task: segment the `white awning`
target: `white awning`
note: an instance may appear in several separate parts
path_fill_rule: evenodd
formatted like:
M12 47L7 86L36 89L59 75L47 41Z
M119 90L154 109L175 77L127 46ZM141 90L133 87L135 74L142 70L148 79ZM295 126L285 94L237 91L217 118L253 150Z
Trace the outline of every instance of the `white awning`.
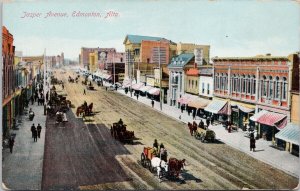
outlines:
M275 138L283 140L287 142L293 143L294 144L299 145L300 131L300 126L293 123L288 123L288 125L283 129L276 134L275 133Z
M212 113L216 114L220 113L218 112L223 109L227 102L228 101L217 100L213 100L209 105L204 108L204 110Z
M140 92L147 92L153 88L152 86L144 86L138 90L142 91Z

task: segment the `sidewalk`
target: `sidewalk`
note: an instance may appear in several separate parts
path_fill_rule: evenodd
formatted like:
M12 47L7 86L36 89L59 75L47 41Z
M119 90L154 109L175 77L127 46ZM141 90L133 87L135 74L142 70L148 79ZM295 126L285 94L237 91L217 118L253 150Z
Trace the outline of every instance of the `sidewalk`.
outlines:
M250 142L249 138L245 136L245 132L239 129L239 131L237 132L228 133L221 125L210 125L210 129L214 130L216 134L217 139L232 147L241 151L259 160L285 172L293 176L298 177L300 173L299 166L300 162L299 157L292 155L286 151L281 151L270 146L273 144L269 141L266 141L262 139L256 140L256 152L250 151ZM189 117L186 111L181 112L179 108L165 104L162 105L162 110L160 110L160 103L155 101L154 109L160 112L165 115L172 117L184 123L191 122L193 121L192 114ZM138 101L150 107L151 107L151 100L143 96L139 96ZM126 95L123 89L118 89L118 92L126 96L131 97L129 92ZM201 118L197 116L195 121L199 124ZM137 100L133 93L132 98L135 100ZM202 121L205 122L205 120Z
M8 148L4 148L2 152L3 156L2 169L2 175L3 179L2 181L8 189L17 190L41 190L42 172L44 151L45 133L45 125L46 117L44 114L44 106L39 106L35 102L33 106L29 103L28 111L31 107L35 114L33 121L29 121L28 114L21 116L21 122L19 126L17 122L17 126L18 130L12 130L12 133L16 133L15 142L12 155ZM42 126L41 137L42 138L38 138L37 142L33 141L31 130L31 125L34 123L36 127L38 123Z

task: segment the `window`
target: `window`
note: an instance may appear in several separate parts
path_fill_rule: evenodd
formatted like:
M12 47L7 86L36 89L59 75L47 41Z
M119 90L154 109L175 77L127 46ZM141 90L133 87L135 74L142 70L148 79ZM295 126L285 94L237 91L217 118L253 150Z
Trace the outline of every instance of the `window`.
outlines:
M285 100L287 99L287 90L288 92L287 87L287 81L286 77L283 77L283 82L282 87L283 85L282 90L282 99Z
M280 91L280 84L278 75L275 79L275 83L274 81L275 85L275 99L279 99Z
M194 88L194 80L192 80L192 88Z
M267 81L265 76L263 76L262 85L263 85L263 89L262 90L263 96L267 96Z
M272 76L269 76L269 96L268 96L271 100L273 97L273 88L274 84L272 80Z
M139 49L135 49L134 52L134 53L137 57L140 53L140 50Z
M197 79L195 82L195 87L197 90Z
M209 96L210 92L210 87L208 82L207 87L207 93Z
M243 75L241 81L242 79L242 93L245 93L246 91L246 82L245 75Z
M224 82L224 89L227 90L228 90L228 80L227 82L228 77L227 74L225 74L223 84Z
M253 96L256 92L256 81L255 77L256 79L255 75L251 78L253 78L252 83L252 94Z
M205 90L204 89L205 84L203 82L202 84L202 93L203 95Z
M190 87L190 79L189 81L189 89Z
M251 81L254 79L251 79L250 75L248 75L247 84L247 94L250 94L251 92Z
M150 58L147 58L147 63L150 63Z
M223 90L224 90L224 85L223 76L223 72L220 77L220 85L221 85L220 89Z
M120 62L123 62L123 58L120 58Z

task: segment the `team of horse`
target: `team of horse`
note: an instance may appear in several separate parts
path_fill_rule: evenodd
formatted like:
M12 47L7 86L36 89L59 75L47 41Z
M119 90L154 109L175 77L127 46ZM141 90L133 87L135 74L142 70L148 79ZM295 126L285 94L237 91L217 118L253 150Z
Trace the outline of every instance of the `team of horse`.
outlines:
M76 115L77 117L80 116L84 117L86 116L90 116L92 115L93 103L91 103L88 105L86 101L85 103L78 107L77 107L76 111Z

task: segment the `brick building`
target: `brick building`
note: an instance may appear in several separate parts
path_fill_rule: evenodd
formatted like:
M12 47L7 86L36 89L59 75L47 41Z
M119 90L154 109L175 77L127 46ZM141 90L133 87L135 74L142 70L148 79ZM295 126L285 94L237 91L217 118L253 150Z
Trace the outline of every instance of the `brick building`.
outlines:
M258 137L263 137L269 140L274 140L274 136L277 132L285 127L290 118L291 88L293 76L293 68L299 67L299 63L293 62L286 57L278 57L268 54L265 56L260 55L253 57L235 57L213 58L214 64L214 101L205 110L214 114L215 118L226 120L228 115L230 121L236 126L241 128L248 124L251 126L256 122L258 133Z
M5 26L3 26L2 29L2 47L3 69L2 88L3 95L2 100L3 112L2 121L3 126L2 128L3 136L7 136L12 125L12 121L14 117L14 94L15 84L14 63L14 58L15 48L13 44L14 39L12 34L10 33L9 32Z

